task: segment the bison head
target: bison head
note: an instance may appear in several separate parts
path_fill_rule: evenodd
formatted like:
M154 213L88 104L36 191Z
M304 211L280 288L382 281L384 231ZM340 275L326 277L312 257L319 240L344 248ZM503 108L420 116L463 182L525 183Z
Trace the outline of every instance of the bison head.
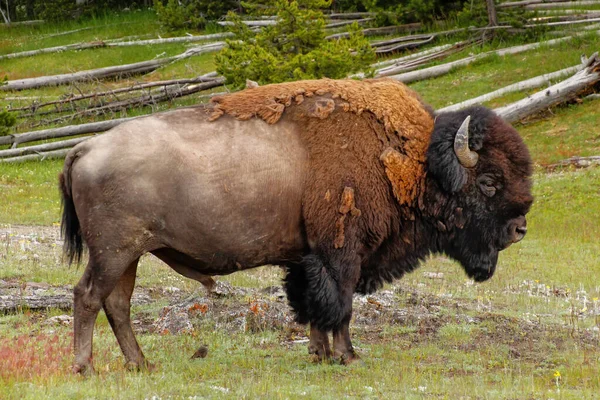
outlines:
M528 150L518 133L507 123L491 111L483 107L473 107L460 111L440 114L436 117L434 129L427 155L427 166L429 175L436 183L437 198L442 199L435 212L437 218L445 228L444 238L441 242L441 250L461 263L468 275L477 281L487 280L493 275L500 251L521 240L527 232L525 216L532 204L531 183L532 165Z

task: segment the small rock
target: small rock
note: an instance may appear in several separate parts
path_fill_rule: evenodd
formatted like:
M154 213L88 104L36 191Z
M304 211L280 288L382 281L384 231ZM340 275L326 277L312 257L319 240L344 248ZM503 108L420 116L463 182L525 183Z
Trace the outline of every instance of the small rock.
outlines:
M437 272L425 272L424 271L423 276L430 279L443 279L444 277L444 273L440 272L436 273Z
M70 326L73 322L73 317L68 315L59 315L50 318L43 323L46 325L57 325Z
M164 307L159 317L152 325L151 331L159 333L168 333L173 334L188 333L193 331L193 327L188 314L186 311L176 307Z

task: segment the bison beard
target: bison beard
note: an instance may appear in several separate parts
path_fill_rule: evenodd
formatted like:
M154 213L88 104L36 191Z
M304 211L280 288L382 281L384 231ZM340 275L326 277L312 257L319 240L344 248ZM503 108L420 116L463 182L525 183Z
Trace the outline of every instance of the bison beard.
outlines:
M495 271L499 251L522 239L526 231L525 215L531 204L531 162L526 146L513 128L483 106L435 116L410 89L393 80L350 81L321 80L265 86L214 99L213 105L182 110L132 121L77 146L68 154L61 179L65 249L70 261L80 257L84 239L91 259L75 291L75 371L91 371L93 325L100 308L104 309L128 363L139 368L148 365L130 326L129 308L139 256L151 251L179 273L210 287L214 282L208 275L229 273L266 264L282 264L286 269L285 288L298 322L312 324L309 350L320 358L333 354L346 364L356 358L349 336L353 292L369 293L415 269L430 253L444 253L460 262L468 275L477 281L489 279ZM333 332L333 352L329 347L328 332Z

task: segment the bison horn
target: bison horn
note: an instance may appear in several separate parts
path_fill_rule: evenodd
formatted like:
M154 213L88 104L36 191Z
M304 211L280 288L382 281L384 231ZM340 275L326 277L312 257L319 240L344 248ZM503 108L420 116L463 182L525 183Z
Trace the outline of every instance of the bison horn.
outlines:
M467 116L466 118L459 128L455 137L454 146L454 150L457 157L459 161L464 167L471 168L477 164L479 155L475 151L471 151L469 147L469 134L468 127L469 129L470 116Z

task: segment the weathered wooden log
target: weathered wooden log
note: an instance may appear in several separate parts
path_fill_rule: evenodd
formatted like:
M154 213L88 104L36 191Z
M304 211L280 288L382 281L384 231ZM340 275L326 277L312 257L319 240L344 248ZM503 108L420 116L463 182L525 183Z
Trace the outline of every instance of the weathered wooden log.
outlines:
M104 132L124 122L134 119L138 117L130 117L126 118L123 118L97 122L40 130L17 134L13 134L0 137L0 145L7 145L11 144L14 148L19 144L29 142L64 137L73 136L82 134Z
M39 152L35 154L31 154L20 156L5 158L0 158L0 163L17 163L21 162L38 160L41 161L49 159L56 159L65 158L71 148L65 148L63 149L44 152Z
M557 26L568 25L583 24L596 22L600 22L600 18L597 17L593 18L576 20L564 21L552 22L536 24L527 24L523 26L526 28L531 28L541 26Z
M327 17L331 19L354 19L370 17L375 17L377 13L371 12L350 12L346 13L336 13L326 14Z
M143 45L149 45L169 43L179 43L205 41L232 37L235 35L231 32L223 32L221 33L210 34L204 35L194 35L179 37L167 38L163 38L143 40L128 41L118 42L113 42L107 43L107 46L112 47L134 46Z
M421 40L430 38L433 35L429 34L421 34L417 35L404 36L386 40L371 42L371 46L376 48L378 47L382 47L394 44L399 43L415 40Z
M562 167L570 166L574 166L576 168L585 168L594 165L600 165L600 156L589 156L587 157L573 157L563 160L562 160L557 163L551 164L546 166L547 169L554 169Z
M219 50L225 46L225 42L217 42L206 45L193 48L188 50L180 55L153 60L117 66L108 67L91 70L82 71L68 74L64 74L9 81L4 85L0 85L0 90L6 91L11 90L20 90L36 88L47 86L52 86L95 79L101 79L116 76L138 74L150 72L165 64L187 58L196 55L208 52Z
M393 33L414 31L419 29L423 26L421 23L414 23L402 25L363 29L362 32L364 36L368 36L385 35ZM340 33L334 34L326 36L326 39L331 40L350 37L348 32L342 32Z
M55 142L25 147L4 150L0 150L0 158L14 157L19 156L30 154L36 154L41 152L45 152L53 150L68 148L72 147L81 142L87 140L90 136L77 138L64 140Z
M247 20L243 20L242 23L249 26L259 27L264 26L269 26L276 25L278 21L274 20L259 20L253 21ZM233 22L229 21L217 21L217 24L223 26L229 26L233 25Z
M552 80L559 78L563 76L575 73L582 69L585 66L580 64L578 65L567 68L551 73L542 75L507 86L497 90L468 100L446 107L439 109L440 112L447 112L454 111L469 107L473 105L480 104L493 99L500 97L509 93L536 88L546 85Z
M86 109L48 122L48 124L53 123L62 122L67 119L71 119L91 115L99 115L114 111L123 110L135 107L150 105L172 100L176 98L187 96L202 91L221 86L225 83L225 78L218 78L211 81L189 86L184 88L164 91L114 102L99 106L93 106Z
M525 9L535 10L542 9L556 9L573 6L583 6L596 5L600 4L600 0L587 0L585 1L566 1L561 2L551 3L545 2L547 3L532 4L524 6Z
M509 122L517 121L525 117L541 111L549 107L572 99L591 86L600 81L600 59L597 52L588 59L584 68L571 77L544 90L519 101L506 106L495 109L496 113Z
M102 97L135 91L161 86L165 87L168 86L189 84L205 82L215 80L210 72L211 76L205 75L199 76L195 78L185 79L179 79L160 81L151 82L140 84L135 84L130 86L102 92L96 92L83 95L75 96L43 103L28 105L30 106L6 109L11 112L33 110L32 114L21 115L20 117L32 116L35 112L35 110L52 105L63 105L87 99Z
M39 25L44 23L46 21L42 20L31 20L27 21L23 21L11 22L7 24L5 23L0 24L0 28L5 27L15 26L28 25Z
M423 51L400 57L381 61L373 64L372 63L371 67L378 69L392 65L399 65L404 62L420 58L424 56L436 53L448 49L454 45L451 44L447 44L445 45L437 46Z
M502 56L510 54L515 54L538 48L543 45L550 46L570 40L575 36L580 36L581 34L577 35L554 39L546 41L517 46L491 51L472 56L444 64L423 69L390 76L392 78L407 83L431 78L443 75L448 73L455 68L467 65L492 55L497 55ZM600 30L596 33L600 34Z
M415 54L424 54L417 58L411 58L399 59L392 65L375 70L375 76L380 77L389 76L411 71L417 69L421 66L433 60L444 58L461 50L466 46L478 43L478 42L463 41L465 42L458 42L453 45L440 46L443 49L430 53L424 52Z
M374 20L376 18L361 18L363 19L349 20L345 20L337 22L333 22L329 23L324 27L326 28L333 28L343 26L350 25L354 23L361 25Z
M520 7L524 7L532 5L542 4L542 3L551 5L555 7L561 7L563 3L567 6L582 5L589 5L587 4L580 4L586 1L576 1L554 0L526 0L524 1L519 1L505 2L501 3L496 6L497 8ZM592 1L592 3L597 3L596 1ZM560 5L555 5L556 2Z
M431 42L434 40L434 36L430 36L430 37L424 40L409 42L375 49L375 53L380 56L403 50L413 49L421 46Z
M18 58L38 55L73 50L91 49L92 48L107 47L106 43L100 41L96 41L98 42L80 43L62 46L58 46L34 50L13 53L2 55L0 55L0 60Z

